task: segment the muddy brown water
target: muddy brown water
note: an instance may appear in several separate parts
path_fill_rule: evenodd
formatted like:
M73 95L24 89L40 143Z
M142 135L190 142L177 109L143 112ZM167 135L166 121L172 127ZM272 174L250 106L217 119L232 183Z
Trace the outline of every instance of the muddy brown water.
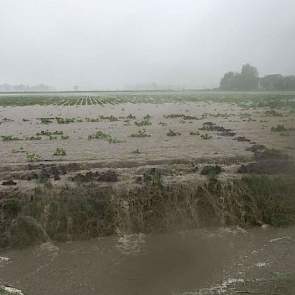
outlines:
M169 234L148 235L140 234L125 235L95 239L90 241L61 243L48 243L38 246L21 250L11 250L0 253L0 282L18 289L28 295L50 295L54 294L69 295L81 294L85 295L104 294L108 295L163 294L230 294L231 286L238 284L236 292L245 292L240 289L248 279L259 282L272 279L274 274L295 274L295 227L281 229L272 228L244 230L237 228L230 229L226 228L199 230ZM295 288L295 281L288 281L288 290ZM259 289L261 294L270 294L266 285L265 290ZM290 294L281 292L275 294Z

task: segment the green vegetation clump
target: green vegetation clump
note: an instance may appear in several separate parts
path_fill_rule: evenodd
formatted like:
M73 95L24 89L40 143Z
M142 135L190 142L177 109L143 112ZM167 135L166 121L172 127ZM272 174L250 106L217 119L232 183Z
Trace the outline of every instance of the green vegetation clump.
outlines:
M206 134L202 134L200 135L201 139L206 140L212 139L212 136L207 134L206 132Z
M76 119L74 118L68 118L56 117L56 122L59 124L64 124L75 123L76 121Z
M56 148L56 149L53 155L56 156L65 156L66 155L66 151L62 148Z
M53 123L53 118L41 118L39 119L41 123L42 124L43 124L47 125L51 123Z
M113 143L120 143L120 141L119 140L114 138L109 134L107 134L102 131L97 131L94 135L90 135L88 136L88 140L96 139L101 140L108 141L106 142Z
M114 122L120 120L118 118L113 115L107 116L101 115L100 118L102 120L107 120L111 122Z
M32 153L28 152L27 151L26 156L27 161L32 162L36 162L41 160L41 156L36 153Z
M269 111L265 111L265 115L267 116L278 117L283 117L283 114L275 110L267 110Z
M179 118L183 120L199 120L201 119L195 116L187 115L179 113L175 114L172 114L164 115L164 118L168 119L170 118L174 119L172 118Z
M59 135L63 135L63 131L56 131L58 130L55 131L43 130L35 134L38 136L46 136Z
M190 135L195 136L196 135L200 135L200 132L198 131L192 131L191 130Z
M168 124L165 122L160 121L159 124L159 125L163 126L167 126Z
M18 141L22 140L21 138L11 135L4 135L6 136L1 136L3 142L4 141Z
M69 139L69 136L62 135L61 138L62 140L66 140Z
M141 121L135 121L134 124L139 127L148 126L152 125L153 124L149 121L147 120L143 120Z
M145 126L149 126L153 124L152 123L149 119L145 119L141 121L135 121L134 124L139 127Z
M12 153L18 154L16 153L25 153L25 151L23 147L21 147L23 146L19 147L19 149L14 149L13 148Z
M137 131L139 132L131 134L130 137L140 137L138 138L143 137L141 138L147 137L151 137L151 134L148 134L145 129L141 129L139 130Z
M100 119L98 118L86 118L86 120L85 118L86 122L93 122L91 123L96 122L100 122Z
M42 140L42 137L40 136L32 136L30 137L26 137L26 140L33 141Z
M228 129L227 129L222 126L216 125L215 123L211 122L205 122L201 128L199 128L199 130L208 131L226 132L230 132L232 130Z
M168 136L179 136L182 134L180 132L174 131L172 129L168 129L170 130L165 134Z
M186 115L182 114L170 114L162 116L167 119L172 118L182 118Z
M38 138L39 136L41 140L41 136L46 136L50 139L48 140L57 140L59 135L60 137L60 139L65 140L69 138L69 136L64 135L64 133L65 132L61 131L56 130L56 131L43 130L37 133L36 134Z
M140 150L137 148L137 149L131 152L134 154L141 154Z
M272 127L271 130L273 132L284 132L289 130L283 125L279 124L275 127Z
M204 166L201 171L201 175L205 175L209 177L215 177L221 173L222 172L222 168L218 165L213 166L207 165L208 166Z
M151 168L146 171L145 172L143 176L144 183L148 184L149 185L160 187L163 185L162 179L162 175L160 170L155 168Z
M151 116L148 114L146 115L145 115L142 121L135 121L134 124L139 127L148 126L152 125L152 122L149 120L151 120Z
M136 118L136 116L132 114L129 114L126 118L129 120L135 120Z
M94 172L90 171L85 174L79 173L74 176L69 178L71 181L80 183L95 182L117 182L118 180L118 175L116 171L112 170L108 170L106 171L100 172L98 171Z

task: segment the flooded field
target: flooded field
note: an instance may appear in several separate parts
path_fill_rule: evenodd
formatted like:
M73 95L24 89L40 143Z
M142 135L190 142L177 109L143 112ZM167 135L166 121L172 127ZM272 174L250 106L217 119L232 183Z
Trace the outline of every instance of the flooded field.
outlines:
M186 159L248 156L252 154L245 150L253 143L261 144L291 153L294 148L294 115L289 107L280 107L279 111L274 112L271 103L271 97L268 105L260 107L251 106L251 98L257 104L261 100L255 97L249 98L249 107L240 104L240 98L234 104L234 97L228 102L221 95L219 102L215 94L212 100L201 100L197 94L194 102L194 96L180 94L177 102L173 93L170 103L167 93L164 102L157 103L158 96L154 96L151 103L142 102L139 95L139 103L127 103L82 105L54 105L4 106L0 107L0 135L2 139L0 143L0 158L2 164L10 164L25 163L31 160L46 161L101 161L105 162L124 161L133 161L138 162L156 160ZM63 149L65 153L61 155L55 153L57 148ZM214 124L221 128L209 128L208 123ZM243 102L247 105L247 97ZM275 130L280 125L282 129ZM96 136L99 131L102 136ZM137 99L132 96L133 101Z
M294 247L295 231L294 185L295 115L295 93L252 93L184 92L142 93L69 94L51 95L35 94L31 96L0 95L0 217L2 221L0 225L0 285L10 286L17 289L0 289L0 294L48 295L53 294L171 294L175 295L244 294L294 294ZM271 226L288 226L282 229Z
M262 0L258 1L198 0L177 1L157 0L126 1L64 0L2 0L0 14L0 295L295 295L295 44L294 40L295 0Z
M295 228L285 229L254 229L247 231L240 228L225 228L201 230L171 234L154 235L136 234L105 238L82 242L58 243L47 243L37 247L1 252L0 269L0 276L3 283L14 286L25 294L38 295L46 295L57 294L66 295L83 294L87 295L104 294L112 295L118 294L127 295L143 294L206 295L229 294L294 294L295 290L294 274L295 270Z

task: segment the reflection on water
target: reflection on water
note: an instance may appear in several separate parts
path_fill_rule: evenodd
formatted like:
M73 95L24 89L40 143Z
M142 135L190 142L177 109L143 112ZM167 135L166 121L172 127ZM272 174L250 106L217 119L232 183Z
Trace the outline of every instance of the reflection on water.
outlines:
M249 281L255 280L260 283L273 280L273 274L295 274L295 249L294 244L295 232L294 228L282 229L255 229L248 231L239 228L227 229L200 230L170 234L147 235L141 234L122 235L118 237L110 237L81 242L71 242L60 244L46 243L37 247L21 250L12 250L0 254L0 283L22 290L25 295L47 295L57 294L68 295L81 294L85 295L104 294L108 295L117 294L175 294L179 295L236 294L236 290L244 291Z

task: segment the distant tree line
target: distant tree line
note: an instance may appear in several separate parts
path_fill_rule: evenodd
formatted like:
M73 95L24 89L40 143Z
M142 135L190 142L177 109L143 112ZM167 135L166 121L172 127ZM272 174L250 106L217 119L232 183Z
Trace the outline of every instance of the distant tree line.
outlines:
M284 76L279 74L267 75L261 78L259 76L257 69L249 64L242 65L241 73L231 72L225 73L223 77L220 82L220 90L229 90L233 91L234 90L241 91L264 90L270 90L268 91L277 90L295 90L295 76Z
M260 83L262 88L266 90L295 90L295 77L294 75L290 76L283 76L279 74L275 74L271 75L268 75L260 79Z
M32 86L20 84L18 85L4 84L0 84L0 92L16 92L21 91L19 92L28 91L48 91L53 90L52 88L46 85L42 84L34 85Z

